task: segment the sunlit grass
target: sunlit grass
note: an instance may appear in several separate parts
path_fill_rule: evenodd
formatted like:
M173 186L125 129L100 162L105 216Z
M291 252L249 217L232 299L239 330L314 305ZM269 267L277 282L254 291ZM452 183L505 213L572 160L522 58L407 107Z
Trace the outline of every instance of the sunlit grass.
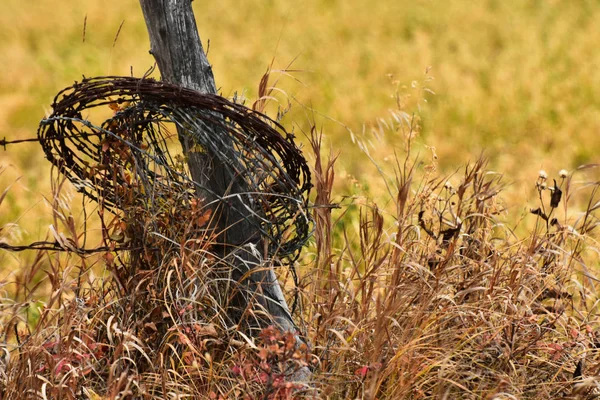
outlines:
M420 109L421 132L413 146L426 162L436 151L438 173L452 177L460 166L484 153L490 158L490 169L505 175L508 185L506 200L513 219L527 212L536 195L530 179L542 168L554 173L563 168L571 170L581 164L597 161L596 149L600 148L600 76L595 69L600 60L596 47L600 9L593 1L523 2L519 1L455 2L380 2L375 6L367 0L332 2L311 0L298 4L274 0L259 5L228 0L205 5L194 3L199 29L222 95L255 98L260 78L274 58L274 69L294 70L279 76L278 86L287 94L278 96L283 106L289 101L295 105L282 122L290 129L306 132L313 117L326 133L325 146L331 145L340 154L337 166L340 195L382 198L386 188L373 178L378 171L352 138L366 142L373 160L383 165L404 148L399 137L377 135L381 121L390 121L390 110L397 110L397 96L408 114ZM24 2L5 0L0 7L0 53L3 57L0 78L0 137L10 140L33 137L56 92L83 76L144 74L153 64L143 18L137 2L105 1L48 1ZM7 147L0 159L6 169L0 177L1 189L15 182L4 203L0 224L18 222L19 239L26 242L45 237L48 228L49 166L36 143ZM424 86L436 94L423 91Z
M600 10L593 2L462 2L381 2L375 7L368 1L353 0L342 2L309 1L298 4L276 0L259 6L246 2L223 1L205 7L195 2L198 25L213 66L218 86L226 97L238 92L254 98L260 77L273 57L276 69L290 65L301 84L284 76L278 85L292 98L356 132L386 116L397 81L405 85L424 79L425 68L432 66L430 88L435 92L423 106L423 142L436 148L442 172L451 173L460 164L473 159L483 151L491 158L491 166L515 182L514 193L522 193L530 175L540 168L571 168L595 160L594 148L598 148L600 78L594 69L600 62L595 46L600 30L596 23ZM3 56L3 72L0 77L0 133L8 138L31 137L55 93L83 75L142 74L153 64L141 11L136 2L44 1L29 3L6 0L1 7L0 51ZM342 153L338 167L363 181L373 172L352 160L358 153L345 127L329 120L321 121L329 138ZM38 177L48 170L34 144L24 150L3 153L2 164L14 164L21 174ZM308 121L301 107L296 107L284 122L289 126L308 127ZM34 183L28 187L37 193L46 189ZM513 205L520 206L526 197L520 194ZM119 26L124 22L116 41Z
M579 191L581 181L598 179L593 169L575 173L568 211L559 207L554 213L565 229L549 232L529 210L539 206L535 182L541 168L554 178L562 168L573 171L581 164L597 162L600 145L600 56L598 50L600 7L593 1L386 1L375 3L364 0L291 2L280 0L257 2L194 2L198 26L222 95L256 99L259 80L274 58L271 81L278 79L280 105L294 104L282 123L309 147L306 135L314 118L324 133L323 154L330 146L338 156L332 202L341 202L342 210L334 210L331 231L318 233L302 258L308 334L323 362L317 380L326 393L368 394L379 386L381 397L443 395L434 390L460 390L452 383L470 382L474 356L483 355L477 366L497 374L499 391L506 377L515 387L512 393L561 393L572 388L573 370L581 355L578 348L556 349L556 343L579 343L593 355L597 328L595 316L597 246L593 237L581 237L567 225L578 226L590 191ZM3 0L0 6L0 139L33 138L57 91L86 76L144 74L154 63L138 2L84 0L27 2ZM418 127L409 159L416 162L411 202L434 213L438 204L419 195L445 181L456 187L464 181L464 165L484 154L489 158L486 177L504 176L504 189L475 236L500 255L496 259L488 253L464 256L462 237L448 250L424 234L416 241L417 207L403 221L398 214L396 163L406 156L406 122ZM15 245L45 238L52 220L50 167L37 143L8 146L0 157L0 192L12 185L0 207L1 238ZM41 296L51 297L45 285L26 295L37 283L58 276L47 272L60 260L47 258L36 264L35 254L0 253L1 297L22 289L19 300L30 301L32 314L23 318L33 327L42 311L34 309ZM558 290L571 293L578 306L570 314L551 307L541 293L554 287L558 276ZM388 346L369 330L389 324L392 317L403 322L395 325L393 346ZM532 340L535 330L546 323L546 316L559 322L545 343ZM360 248L361 234L381 217L386 222L378 237L365 241L367 250ZM362 275L379 264L367 262L368 244L381 243L372 253L386 261L386 266L373 272L374 280ZM412 243L403 257L394 252L398 226ZM496 380L491 379L469 387L479 394L494 393ZM551 247L563 258L555 262L556 271L546 271L547 249ZM395 276L398 290L388 284L399 256L407 276ZM523 377L534 369L545 379L529 387ZM79 198L70 205L79 226L84 223ZM380 310L382 299L413 295L422 303L402 298ZM438 270L427 268L428 262L444 253L447 258ZM353 347L343 346L337 333L359 338ZM481 286L498 297L486 297L479 291L461 293ZM464 327L447 322L457 318L471 318ZM72 298L68 279L57 286ZM104 273L104 263L94 257L88 261ZM231 363L216 366L229 378ZM534 358L523 353L518 346L531 346ZM334 272L322 260L331 252ZM466 271L464 280L455 274L456 264ZM435 330L440 323L448 324L448 334ZM513 341L511 323L520 326ZM438 376L444 376L448 383L436 386ZM388 354L382 369L378 357ZM320 286L330 272L335 278ZM275 101L267 109L274 116ZM436 345L422 345L433 337ZM66 315L59 309L44 312ZM398 122L405 113L404 130ZM319 313L328 323L318 323ZM375 281L376 292L367 289ZM572 261L580 254L582 263Z

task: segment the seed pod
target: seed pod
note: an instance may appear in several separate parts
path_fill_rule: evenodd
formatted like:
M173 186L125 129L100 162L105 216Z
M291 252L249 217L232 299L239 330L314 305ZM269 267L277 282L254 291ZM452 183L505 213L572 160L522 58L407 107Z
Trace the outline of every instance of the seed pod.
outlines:
M561 200L562 192L558 187L555 178L554 180L554 189L552 192L550 206L553 208L559 207L558 206Z
M585 359L581 358L576 365L576 368L573 375L573 380L578 380L582 378L582 376L584 365L584 360Z

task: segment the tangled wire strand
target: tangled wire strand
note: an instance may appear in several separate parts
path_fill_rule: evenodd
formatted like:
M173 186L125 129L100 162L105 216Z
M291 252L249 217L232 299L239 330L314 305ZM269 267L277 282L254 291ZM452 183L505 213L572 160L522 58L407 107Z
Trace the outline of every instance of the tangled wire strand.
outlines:
M100 77L86 79L59 92L54 100L52 114L40 122L38 138L48 160L66 176L78 190L112 212L128 212L133 206L154 213L160 213L167 207L187 207L200 195L204 196L205 208L232 208L268 240L271 254L295 259L309 236L311 221L306 209L311 184L309 168L293 137L280 125L264 115L217 95L206 94L151 79L139 79L131 77ZM236 183L242 190L217 193L208 185L192 180L181 156L172 156L172 139L176 133L193 141L190 151L206 155L212 164L225 169L221 174ZM202 173L210 174L215 172L208 170Z

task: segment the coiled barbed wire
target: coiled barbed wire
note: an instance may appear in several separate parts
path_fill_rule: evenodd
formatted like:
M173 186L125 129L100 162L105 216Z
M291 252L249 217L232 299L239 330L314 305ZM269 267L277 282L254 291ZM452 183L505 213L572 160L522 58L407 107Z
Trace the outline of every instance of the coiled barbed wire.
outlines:
M264 115L217 95L204 94L174 85L149 79L110 76L85 79L59 92L55 98L51 115L41 121L38 131L38 139L48 159L85 195L101 203L103 207L114 212L136 206L156 213L167 203L184 204L197 196L200 183L191 179L180 157L172 155L171 137L184 135L194 141L192 151L204 153L226 170L224 176L234 177L244 191L235 193L212 193L216 199L209 206L237 207L237 213L246 217L255 229L268 239L271 252L294 260L310 235L310 217L306 210L311 185L309 168L293 137L280 125ZM235 196L238 201L232 202L228 196ZM203 191L213 190L205 185Z

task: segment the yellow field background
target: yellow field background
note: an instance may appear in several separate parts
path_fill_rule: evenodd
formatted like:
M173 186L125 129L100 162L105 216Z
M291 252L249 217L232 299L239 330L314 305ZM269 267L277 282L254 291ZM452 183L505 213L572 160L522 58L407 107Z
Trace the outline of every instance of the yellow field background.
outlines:
M397 107L394 95L399 92L406 112L420 114L422 130L415 143L425 160L430 158L432 145L439 158L439 173L450 175L483 152L491 158L491 168L507 177L507 203L518 218L535 198L534 183L539 169L546 169L551 177L564 168L571 171L579 165L600 160L600 54L598 50L600 7L596 1L511 0L499 1L369 1L365 0L247 1L224 0L209 2L193 2L200 33L222 94L230 98L235 93L254 100L260 78L274 58L274 69L291 69L290 74L272 73L285 95L279 95L282 106L288 98L294 109L283 121L286 128L300 132L308 129L312 113L326 136L325 144L340 154L337 171L347 190L355 177L367 193L379 193L370 162L352 141L350 132L373 142L372 157L385 164L396 151L403 158L404 139L390 131L379 140L371 131ZM153 64L141 10L137 1L3 0L0 7L0 138L11 140L34 137L40 119L48 112L54 94L84 76L144 74ZM50 192L49 166L38 144L32 143L0 149L0 192L14 183L0 210L0 226L15 222L22 226L9 234L12 245L45 237L50 219L44 199Z

